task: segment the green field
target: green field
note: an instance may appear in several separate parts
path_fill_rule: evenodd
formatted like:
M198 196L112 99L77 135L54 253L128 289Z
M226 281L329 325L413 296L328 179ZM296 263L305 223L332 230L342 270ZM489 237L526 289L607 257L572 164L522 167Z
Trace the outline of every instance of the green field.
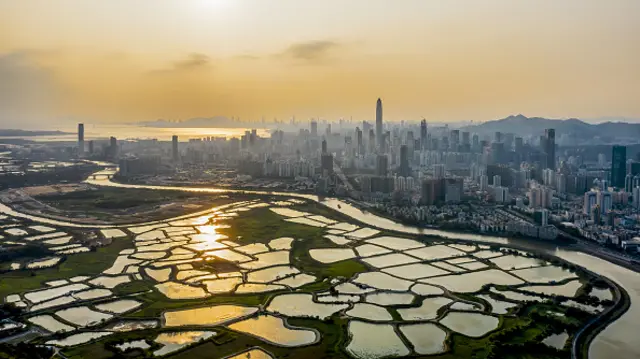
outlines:
M67 257L65 261L52 268L33 270L23 270L10 272L0 275L0 297L4 298L7 294L21 293L43 287L45 282L60 279L67 279L71 277L82 275L87 276L99 275L113 264L120 251L124 249L133 248L133 244L130 238L116 240L111 244L107 246L98 248L93 252L89 252L71 255Z
M136 207L163 204L169 202L183 200L196 197L200 197L203 195L179 191L161 191L145 189L135 189L103 187L93 189L57 194L51 194L35 196L34 198L40 201L64 210L115 210L132 209Z
M447 330L446 353L427 357L443 359L466 358L539 358L558 359L571 357L568 345L561 351L542 344L542 340L551 334L567 331L571 336L593 316L552 303L523 302L505 315L499 315L500 324L497 329L479 338L473 338ZM240 244L265 243L280 237L291 237L295 239L290 252L290 264L302 272L316 276L319 280L296 290L302 293L315 293L329 290L332 285L330 279L338 277L351 278L359 273L375 270L357 259L350 259L330 264L323 264L313 259L308 252L312 249L341 247L324 237L326 229L288 222L283 218L267 208L257 208L248 213L239 211L239 216L221 220L229 228L220 228L218 232L227 235L229 239ZM303 359L310 358L350 358L345 349L350 339L347 330L349 320L344 314L336 313L327 320L295 318L286 319L291 326L316 329L323 335L317 344L293 348L286 348L265 342L249 335L233 331L225 327L184 328L180 330L212 330L219 334L205 342L193 345L167 357L180 359L223 358L259 346L279 358ZM133 247L132 239L116 240L110 245L91 252L70 256L56 268L31 271L10 272L0 277L0 296L41 288L46 281L82 275L97 275L111 266L121 250ZM218 294L203 299L181 300L170 300L155 289L155 282L145 279L117 286L113 292L118 296L135 295L134 299L142 303L142 308L121 317L132 319L160 319L163 312L219 304L234 304L252 306L264 306L275 296L287 291L239 295L235 294ZM150 358L157 345L145 351L140 350L122 353L113 349L113 344L145 338L150 344L159 333L179 330L159 328L111 335L92 343L62 350L65 358L81 359L134 358ZM314 202L290 207L297 210L318 214L341 221L347 221L342 215ZM487 304L476 295L490 293L486 287L475 293L445 293L451 300L466 300ZM396 309L410 305L398 305L388 309L393 319L390 323L397 326L402 319ZM580 273L583 284L594 278L585 278L585 273ZM384 231L380 235L408 236ZM420 237L421 242L430 242L434 238ZM412 306L420 302L421 298L416 296ZM564 316L548 315L551 310ZM195 265L195 269L201 269L202 261ZM485 261L494 269L495 264ZM491 314L487 307L484 314ZM356 239L352 245L359 245Z

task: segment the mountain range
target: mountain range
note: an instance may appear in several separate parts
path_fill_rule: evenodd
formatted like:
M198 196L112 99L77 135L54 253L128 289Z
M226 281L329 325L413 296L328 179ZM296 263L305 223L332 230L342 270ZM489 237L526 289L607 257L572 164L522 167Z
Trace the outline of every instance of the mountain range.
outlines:
M493 136L494 132L513 133L521 137L539 136L544 134L545 129L551 128L555 129L556 134L556 138L563 137L578 140L578 142L594 140L601 143L638 143L640 140L640 124L636 123L618 122L607 122L595 124L591 124L578 119L567 119L563 120L555 119L549 119L537 117L527 117L520 114L507 117L503 119L485 122L481 124L463 127L463 131L468 131L476 133L480 135L489 135Z

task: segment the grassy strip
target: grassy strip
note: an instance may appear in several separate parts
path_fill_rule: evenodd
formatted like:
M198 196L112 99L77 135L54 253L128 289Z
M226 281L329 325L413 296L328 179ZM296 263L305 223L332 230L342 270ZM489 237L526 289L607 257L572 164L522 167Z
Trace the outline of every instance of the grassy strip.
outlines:
M0 298L4 298L7 294L21 293L39 288L43 286L44 282L61 279L67 279L76 276L93 276L101 274L105 270L110 268L121 250L134 247L130 238L116 240L111 244L107 246L98 248L94 251L90 252L76 254L68 256L65 261L55 267L51 268L35 270L22 270L3 274L0 278Z
M178 200L182 200L197 197L202 197L202 194L198 194L180 191L162 191L147 189L135 189L119 188L101 187L96 189L56 194L50 194L35 196L34 198L40 201L54 206L60 209L78 211L95 211L96 209L109 210L116 210L129 209L140 206L147 205L156 205Z
M231 227L219 229L219 232L226 235L231 239L239 243L244 243L248 244L255 243L268 243L270 240L281 237L288 237L308 239L319 238L323 235L323 229L284 221L284 218L265 208L252 209L251 215L239 216L224 222Z

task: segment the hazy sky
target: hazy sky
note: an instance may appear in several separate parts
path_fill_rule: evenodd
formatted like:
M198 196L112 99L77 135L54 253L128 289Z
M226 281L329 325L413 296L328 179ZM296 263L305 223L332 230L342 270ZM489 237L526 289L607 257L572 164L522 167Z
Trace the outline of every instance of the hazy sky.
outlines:
M433 121L489 120L519 113L531 116L592 118L604 116L640 117L640 0L600 0L317 0L0 0L0 127L29 127L71 122L120 122L222 115L249 118L335 118L374 119L376 97L383 97L386 120L416 120L424 117Z

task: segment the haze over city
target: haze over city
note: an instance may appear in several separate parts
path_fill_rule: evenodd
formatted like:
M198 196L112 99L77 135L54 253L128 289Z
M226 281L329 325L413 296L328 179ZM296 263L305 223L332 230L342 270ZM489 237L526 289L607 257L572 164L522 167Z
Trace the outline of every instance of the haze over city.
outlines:
M122 1L66 0L53 2L44 0L16 1L5 0L0 2L0 117L3 128L50 128L82 121L88 123L118 123L161 119L182 120L194 117L226 116L244 119L307 118L372 120L371 98L383 97L386 102L386 121L429 119L436 122L487 121L515 114L553 118L640 118L639 85L640 29L638 1L512 1L506 0L449 2L410 0L393 3L378 0L328 1L189 0L185 1Z

